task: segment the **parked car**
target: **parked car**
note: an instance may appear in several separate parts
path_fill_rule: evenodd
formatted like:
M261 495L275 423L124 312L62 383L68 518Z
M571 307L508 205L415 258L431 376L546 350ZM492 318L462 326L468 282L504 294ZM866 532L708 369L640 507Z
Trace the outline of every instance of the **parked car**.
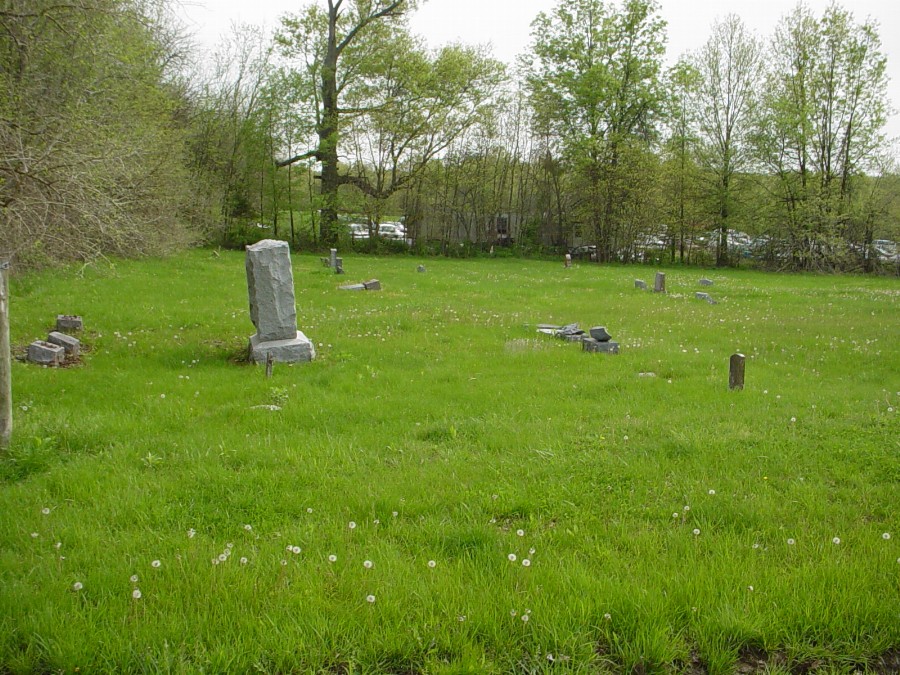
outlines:
M569 252L573 259L580 259L587 258L593 260L596 258L597 249L596 245L582 245L572 248Z
M369 238L369 229L367 225L363 223L350 223L349 226L351 238L352 240L367 239Z
M406 240L406 231L402 224L397 222L385 222L380 224L378 231L379 235L387 239L402 240Z

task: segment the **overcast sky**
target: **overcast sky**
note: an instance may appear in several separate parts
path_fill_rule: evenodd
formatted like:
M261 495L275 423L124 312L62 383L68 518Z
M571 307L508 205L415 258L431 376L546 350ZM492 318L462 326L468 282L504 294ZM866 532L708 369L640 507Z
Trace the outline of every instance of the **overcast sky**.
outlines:
M456 41L474 44L491 44L495 57L510 63L527 48L530 38L530 25L538 12L551 10L561 0L426 0L412 17L411 24L414 32L423 36L432 47ZM798 4L793 0L661 0L661 14L668 24L667 60L672 64L681 54L698 49L708 38L712 21L728 13L736 14L761 37L769 38L778 19ZM297 12L311 0L182 0L182 16L201 44L208 47L214 46L218 37L229 30L233 22L276 27L279 16L287 12ZM869 17L878 20L883 49L888 58L889 94L893 107L900 107L900 3L896 0L845 0L839 4L852 11L858 23ZM818 17L829 4L830 0L805 0ZM896 114L889 120L888 131L891 136L900 137L900 117Z

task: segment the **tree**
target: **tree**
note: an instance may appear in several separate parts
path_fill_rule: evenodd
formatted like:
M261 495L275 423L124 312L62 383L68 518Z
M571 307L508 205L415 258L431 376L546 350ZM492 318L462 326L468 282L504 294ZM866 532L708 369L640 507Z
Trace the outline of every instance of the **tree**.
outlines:
M752 127L756 93L761 83L761 49L759 41L747 30L740 18L734 14L714 23L710 38L693 59L693 65L700 74L701 82L695 100L702 150L701 157L713 180L708 192L713 201L718 230L716 262L719 266L728 264L728 233L730 217L737 197L734 179L738 172L750 168L752 157L748 140Z
M551 13L540 13L532 25L532 45L523 65L538 126L537 132L550 134L561 142L564 155L584 181L587 193L583 201L587 219L591 222L601 262L614 258L617 239L621 236L630 202L639 202L646 196L632 189L628 168L641 165L639 159L655 134L655 123L663 102L660 80L661 62L665 47L664 22L657 16L658 6L653 0L626 0L620 8L608 6L600 0L574 0L560 3Z

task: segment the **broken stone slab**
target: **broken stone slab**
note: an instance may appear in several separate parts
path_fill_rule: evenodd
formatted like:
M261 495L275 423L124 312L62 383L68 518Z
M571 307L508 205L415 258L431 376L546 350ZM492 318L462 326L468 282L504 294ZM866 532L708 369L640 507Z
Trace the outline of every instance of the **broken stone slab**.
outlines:
M705 278L701 278L698 283L702 286L711 286L715 283L713 281Z
M80 354L80 341L76 338L57 331L49 332L47 342L63 347L67 357L77 358Z
M654 292L661 293L666 293L665 285L665 281L666 277L665 273L657 272L655 276L654 288Z
M34 363L45 365L57 366L63 363L65 355L65 351L63 347L52 343L41 340L36 340L27 347L27 356L28 360Z
M591 337L600 342L606 342L611 340L611 335L607 331L605 327L601 326L589 328L590 337Z
M717 303L708 293L704 292L695 292L695 298L698 299L704 300L710 304L716 305Z
M281 411L282 409L280 406L272 404L264 404L260 405L251 406L250 409L253 410L259 409L271 411Z
M556 335L561 338L565 338L568 336L579 336L583 335L585 331L579 328L577 323L573 323L564 326L556 330Z
M376 279L372 279L368 281L363 283L365 290L382 290L380 282Z
M365 285L360 283L355 284L351 284L343 285L339 287L342 290L361 291L366 290Z
M77 331L83 329L83 321L81 316L75 315L57 315L56 320L56 330L62 332Z
M579 334L566 334L559 336L563 339L568 342L580 342L584 337L583 333Z
M602 353L619 354L619 343L612 341L601 342L591 337L584 337L582 340L582 349L584 352L595 353Z
M260 340L258 335L253 335L250 339L249 357L251 362L265 364L270 353L274 362L290 363L312 361L315 357L315 348L311 341L300 331L295 331L295 338L267 341Z
M426 269L424 265L418 265L417 268L417 272L420 273L425 273L426 271Z
M541 323L536 325L539 331L546 330L551 330L556 331L561 329L562 327L558 325L552 324Z
M639 279L635 279L634 282L634 287L637 289L647 290L648 289L647 285L645 281Z
M282 340L294 340L297 333L297 321L291 263L288 242L266 239L246 248L246 260L245 264L247 276L251 319L257 330L256 336L257 342L266 342Z
M657 376L656 373L647 371L649 372L640 372L638 373L638 377L643 378L653 378Z

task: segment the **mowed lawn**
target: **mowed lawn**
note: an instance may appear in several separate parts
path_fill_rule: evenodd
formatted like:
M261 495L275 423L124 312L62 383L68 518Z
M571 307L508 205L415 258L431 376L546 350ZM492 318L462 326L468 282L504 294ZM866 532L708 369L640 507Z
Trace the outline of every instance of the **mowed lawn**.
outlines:
M56 314L82 314L87 354L74 368L49 369L13 362L15 440L0 462L0 672L422 673L593 672L898 672L900 661L900 286L897 278L798 276L696 269L668 269L666 296L634 289L636 276L652 284L654 269L501 259L462 261L344 256L345 276L336 276L313 255L293 256L299 327L316 343L317 359L308 365L275 365L273 377L239 361L251 332L243 254L197 250L171 258L28 275L12 280L12 340L17 352L53 327ZM535 331L543 323L604 325L621 345L620 355L593 354ZM728 358L737 351L747 355L745 390L728 391ZM381 292L349 292L339 284L379 278ZM697 290L709 291L718 305L694 299Z

